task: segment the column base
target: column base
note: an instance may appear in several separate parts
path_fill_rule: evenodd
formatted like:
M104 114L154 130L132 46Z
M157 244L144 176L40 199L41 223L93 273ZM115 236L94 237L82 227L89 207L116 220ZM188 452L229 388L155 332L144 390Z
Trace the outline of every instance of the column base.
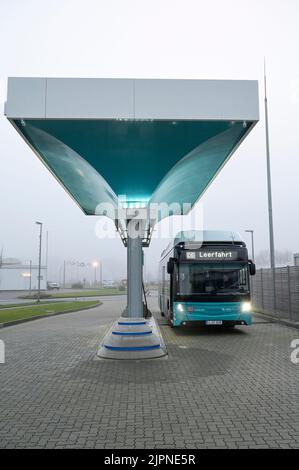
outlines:
M166 347L157 323L153 317L149 319L142 318L120 317L120 319L114 323L112 327L105 336L101 345L97 353L99 357L107 359L127 359L132 360L157 358L165 356L167 353Z

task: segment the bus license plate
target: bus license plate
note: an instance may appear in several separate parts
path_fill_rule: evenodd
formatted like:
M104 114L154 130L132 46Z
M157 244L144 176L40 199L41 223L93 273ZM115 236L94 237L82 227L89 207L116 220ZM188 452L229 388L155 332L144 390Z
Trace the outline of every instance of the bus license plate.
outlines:
M223 321L219 320L209 320L204 323L207 325L222 325L223 323Z

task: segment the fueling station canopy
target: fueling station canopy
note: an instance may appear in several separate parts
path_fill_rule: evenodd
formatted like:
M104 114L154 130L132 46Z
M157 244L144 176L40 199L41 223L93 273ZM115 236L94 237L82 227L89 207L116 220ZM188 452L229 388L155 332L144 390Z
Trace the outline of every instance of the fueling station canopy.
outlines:
M194 205L226 162L258 120L258 82L245 80L110 79L59 78L8 78L8 96L5 108L6 116L43 162L87 215L100 215L99 208L108 203L116 210L119 205L126 208L148 207L150 203L173 203ZM158 214L158 221L166 216L163 211Z
M142 296L142 246L149 246L154 223L170 215L168 208L175 204L183 214L185 206L192 207L258 120L258 81L203 80L111 79L39 78L9 78L8 83L8 95L5 111L7 117L27 143L87 215L106 215L114 220L123 242L127 247L127 307L122 317L105 336L98 352L100 358L133 359L161 357L167 353L163 339L153 318L140 320L144 315ZM140 229L137 237L131 234L130 227L136 215L140 218L141 213L146 214L145 220L136 222ZM157 212L155 217L149 214L153 205L163 205L164 209Z

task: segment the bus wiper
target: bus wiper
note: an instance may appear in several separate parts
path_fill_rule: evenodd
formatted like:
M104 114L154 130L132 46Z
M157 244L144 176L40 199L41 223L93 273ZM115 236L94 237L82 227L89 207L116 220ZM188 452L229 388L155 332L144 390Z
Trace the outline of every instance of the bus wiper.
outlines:
M216 295L239 295L247 294L250 292L248 291L231 291L229 292L217 291Z
M215 294L218 295L239 295L240 293L238 290L237 292L235 291L225 292L219 291Z

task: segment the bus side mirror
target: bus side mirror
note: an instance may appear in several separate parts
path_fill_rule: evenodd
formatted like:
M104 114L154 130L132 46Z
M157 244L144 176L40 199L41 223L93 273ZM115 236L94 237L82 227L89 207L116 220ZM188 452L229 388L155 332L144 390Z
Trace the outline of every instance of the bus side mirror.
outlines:
M172 274L174 270L174 267L176 259L174 258L170 258L168 262L167 263L167 272L168 274Z
M256 273L256 265L252 262L250 262L249 267L249 271L251 276L255 275Z

